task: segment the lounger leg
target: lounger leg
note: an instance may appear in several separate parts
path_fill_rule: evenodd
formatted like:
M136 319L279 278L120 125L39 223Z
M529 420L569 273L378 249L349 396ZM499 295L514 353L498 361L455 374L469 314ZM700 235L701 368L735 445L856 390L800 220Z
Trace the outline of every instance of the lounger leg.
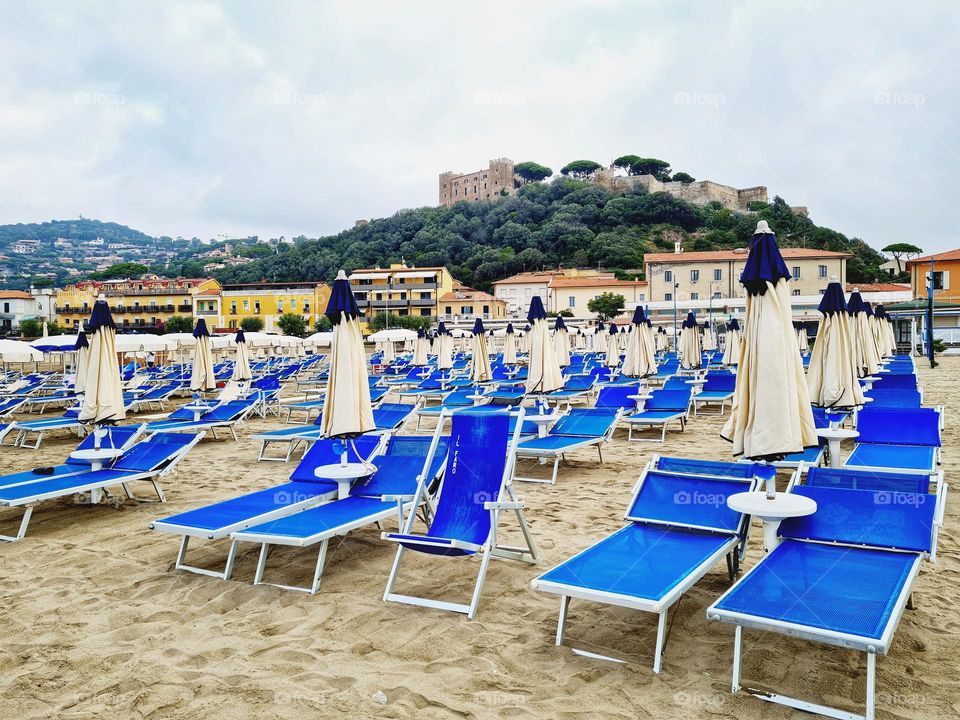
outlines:
M267 559L269 552L269 543L262 543L255 572L253 583L255 585L261 584Z
M556 634L555 645L558 646L562 645L569 604L571 598L568 596L561 596L560 603L560 611L557 630Z
M318 552L318 556L312 583L310 590L310 594L316 594L320 583L322 573L324 568L325 560L327 554L328 540L326 539L321 542L320 547Z
M223 576L223 580L229 580L232 573L237 550L239 543L235 538L231 543Z
M480 599L490 559L490 549L489 544L484 550L480 569L471 602L467 614L469 619L474 619Z
M403 546L398 546L396 555L392 565L383 597L383 601L388 601L389 597L392 593L393 586L398 572L402 556L404 550Z
M872 652L867 652L866 703L865 720L874 720L875 714L875 696L876 662L876 653Z
M556 456L554 459L550 484L555 485L557 481L558 469L559 464L560 460L560 456Z
M668 610L664 609L660 614L658 620L658 626L653 669L654 673L659 673L661 669L662 659L666 637Z
M21 540L25 535L34 507L33 505L29 505L24 508L24 513L16 536L12 536L0 535L0 541L13 542Z
M732 679L732 685L731 689L732 693L737 693L740 689L741 654L742 638L742 627L737 625L735 631L733 664Z

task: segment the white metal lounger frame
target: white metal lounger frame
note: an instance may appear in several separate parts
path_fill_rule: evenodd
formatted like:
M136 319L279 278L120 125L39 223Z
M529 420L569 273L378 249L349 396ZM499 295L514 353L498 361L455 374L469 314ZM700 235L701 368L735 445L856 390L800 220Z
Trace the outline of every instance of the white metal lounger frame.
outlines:
M654 420L641 418L642 417L629 416L625 419L628 429L628 442L655 442L664 443L667 430L669 423L679 419L680 423L680 431L684 433L686 424L689 419L690 403L685 410L679 411L666 418ZM661 439L639 437L635 439L632 435L635 426L646 427L653 427L658 426L662 426Z
M230 420L204 422L202 419L196 423L188 420L181 423L173 422L163 425L163 421L158 422L156 426L147 429L152 433L177 432L200 432L205 433L208 429L214 439L219 439L216 433L217 428L225 428L229 430L234 440L239 440L235 431L235 427L243 423L249 415L254 412L256 404L251 404Z
M599 461L603 464L602 449L603 445L610 442L617 427L624 414L622 409L617 411L615 418L604 435L596 437L585 437L582 442L560 449L525 449L517 446L516 459L537 459L543 462L552 459L553 462L550 479L522 476L516 475L516 465L514 461L514 470L513 481L556 485L560 460L566 461L566 453L592 446L596 446L598 453ZM557 412L557 419L562 418L566 413Z
M84 434L84 425L75 418L50 418L45 420L37 419L37 424L33 426L24 426L15 422L8 426L7 433L14 433L13 446L33 450L39 449L45 434L50 431L65 429L74 430L79 438ZM33 444L25 443L28 433L36 433L37 437ZM43 425L39 423L49 423L49 425ZM58 424L57 420L62 421Z
M535 579L530 583L533 589L560 595L560 611L554 645L561 646L563 642L570 600L575 598L658 614L657 635L653 666L653 671L659 674L669 633L668 622L668 612L681 599L683 595L723 558L727 557L728 573L732 583L737 571L737 558L746 542L748 517L742 516L736 531L731 531L729 540L658 601L649 600L605 591L592 590L554 582ZM647 524L666 527L717 532L716 528L705 528L701 526L665 522L631 517L628 510L623 519L633 522L642 521ZM656 470L657 457L655 456L644 469L634 488L633 499L637 496L649 472L655 471L673 475L684 476L688 474ZM572 648L575 653L598 659L625 662L618 659ZM758 482L744 480L745 490L754 490ZM577 557L593 549L592 545L569 559ZM699 477L710 476L701 473Z
M490 532L485 543L479 545L453 540L443 546L472 551L481 555L481 562L470 604L462 604L396 593L392 592L405 549L403 545L398 545L397 552L389 574L383 597L383 601L396 602L466 614L469 619L473 619L477 611L490 559L494 558L518 560L534 564L538 563L537 551L523 512L524 504L518 501L511 482L516 458L516 449L521 433L524 411L522 407L516 413L517 421L506 450L506 461L501 478L499 500L484 502L484 508L490 512L491 518ZM527 547L500 545L497 539L497 529L502 511L514 511ZM403 533L411 534L416 515L410 512ZM421 483L413 507L418 507L424 495L425 487ZM430 539L424 536L423 543L430 544ZM387 533L382 533L382 539L390 539ZM443 425L443 412L438 425ZM442 485L440 489L442 503Z
M239 542L232 538L223 571L216 571L187 564L185 560L189 544L191 538L200 538L212 541L224 539L236 532L332 501L338 496L335 490L298 501L217 529L213 531L189 526L175 524L160 520L151 522L148 529L181 535L181 540L174 566L174 570L183 570L201 575L227 580L231 577ZM377 451L383 446L386 436L378 447Z
M243 532L241 537L236 537L237 533L231 533L234 543L244 541L261 543L261 547L253 584L257 585L264 584L284 589L307 593L313 595L318 591L325 563L330 539L340 536L345 536L352 530L374 523L382 530L382 521L395 514L398 518L398 530L405 526L405 510L412 514L418 506L413 505L414 500L420 500L429 513L433 505L433 500L428 488L435 477L426 478L425 474L433 461L443 425L438 424L431 442L423 469L417 478L418 490L415 495L393 496L383 496L383 502L396 502L395 507L385 508L379 513L369 514L358 520L318 532L308 537L293 539L275 535ZM264 582L263 577L268 556L272 546L281 545L300 547L308 547L319 542L320 546L310 587L305 587ZM420 492L420 484L425 485L424 492ZM443 474L442 466L437 474ZM376 460L375 455L370 462ZM380 449L385 447L382 443Z
M67 493L59 491L20 498L14 502L2 503L3 508L24 507L24 513L16 536L0 535L0 541L13 542L20 540L25 536L34 508L43 501L95 490L103 490L112 485L120 485L128 498L145 502L149 501L137 498L130 489L129 483L141 481L150 482L160 502L165 502L165 496L157 481L171 472L186 454L203 436L202 432L186 445L182 446L161 470L132 473L127 478L115 478L106 483L100 482L93 482L80 486L71 487Z
M759 699L812 713L843 720L875 720L876 656L887 654L903 613L910 603L914 584L926 553L907 553L916 555L903 588L894 603L893 610L880 639L864 637L740 613L715 608L735 587L727 591L707 611L708 619L735 624L734 652L731 691L736 693L743 689ZM742 636L743 628L771 631L806 640L862 651L867 654L867 666L865 714L861 715L760 689L741 686ZM935 493L937 506L931 531L931 547L930 560L935 562L938 534L945 514L946 484L939 482ZM882 552L902 552L897 550L871 546L798 540L802 542L825 544L832 546L867 548ZM802 473L799 468L790 483L791 490ZM762 561L749 570L740 581L761 566ZM885 472L897 472L886 467Z

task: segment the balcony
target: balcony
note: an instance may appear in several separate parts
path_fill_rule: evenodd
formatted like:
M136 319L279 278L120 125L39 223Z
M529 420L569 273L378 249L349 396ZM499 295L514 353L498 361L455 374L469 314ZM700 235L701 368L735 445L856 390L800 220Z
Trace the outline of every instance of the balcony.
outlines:
M177 312L192 312L192 304L181 304L176 306Z
M358 307L377 308L406 308L409 302L405 300L358 300Z
M218 310L205 309L203 310L194 310L193 314L199 316L216 316L220 314Z
M425 298L414 298L409 301L409 304L414 307L434 307L437 303L435 298L423 299Z

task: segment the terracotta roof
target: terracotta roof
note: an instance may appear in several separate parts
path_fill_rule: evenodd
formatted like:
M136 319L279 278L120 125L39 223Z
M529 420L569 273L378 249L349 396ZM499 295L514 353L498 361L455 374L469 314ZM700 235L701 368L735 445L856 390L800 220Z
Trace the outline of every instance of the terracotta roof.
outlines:
M646 286L648 283L644 280L629 281L612 278L582 277L556 277L550 282L549 287L553 288L570 287L633 287Z
M32 297L30 293L24 291L8 290L0 290L0 298L5 299L31 299Z
M530 283L548 281L558 274L562 274L562 271L553 270L551 271L536 271L520 273L494 282L493 285L506 284L515 284Z
M932 254L912 259L907 260L905 264L908 265L925 262L929 263L931 259L937 261L960 260L960 249L955 249L940 253Z
M215 288L211 288L195 294L198 296L216 296L220 295L220 290Z
M891 283L848 283L845 287L845 292L852 292L855 288L862 292L894 292L911 291L911 287L909 284Z
M721 250L719 251L699 251L676 253L649 253L644 255L644 263L664 263L726 261L745 260L749 256L747 251L738 252L731 250ZM822 258L832 258L851 257L851 253L846 253L808 248L781 248L781 253L784 259Z
M487 293L470 288L462 287L454 291L446 293L439 298L439 302L448 302L470 300L491 301L504 302Z

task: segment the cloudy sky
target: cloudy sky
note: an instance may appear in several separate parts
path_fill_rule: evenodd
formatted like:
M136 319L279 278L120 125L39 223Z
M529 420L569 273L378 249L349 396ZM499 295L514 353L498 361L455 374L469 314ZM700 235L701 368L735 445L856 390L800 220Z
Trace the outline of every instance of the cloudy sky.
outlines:
M588 158L605 164L625 152L660 157L696 177L744 187L762 184L794 205L808 205L813 219L879 246L906 240L931 251L960 246L955 209L960 173L960 5L953 0L918 3L836 2L644 2L637 0L414 2L47 2L0 0L0 224L78 216L114 220L154 234L212 237L219 235L320 236L402 208L436 204L439 171L473 171L495 157L537 161L557 169L571 159Z

